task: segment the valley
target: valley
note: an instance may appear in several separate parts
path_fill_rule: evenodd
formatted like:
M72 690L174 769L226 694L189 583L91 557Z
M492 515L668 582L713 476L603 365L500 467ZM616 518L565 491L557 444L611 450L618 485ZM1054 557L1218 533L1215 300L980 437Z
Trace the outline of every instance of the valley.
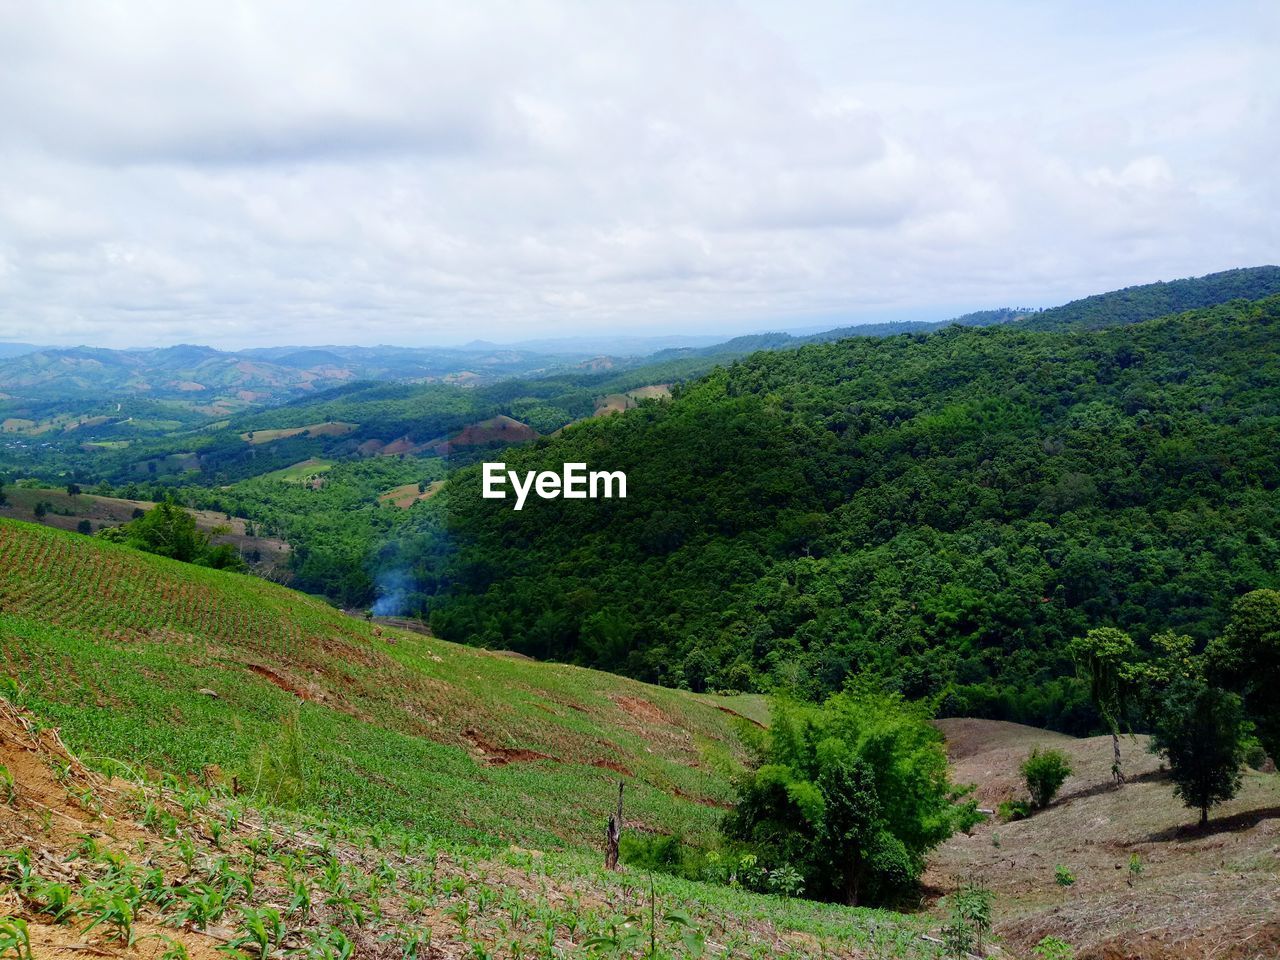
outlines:
M954 957L1262 960L1280 946L1280 795L1271 644L1280 613L1280 482L1273 444L1280 426L1280 270L1259 268L1111 292L1053 309L977 312L957 323L803 336L761 335L622 361L509 359L487 367L469 353L441 375L357 379L200 411L173 397L138 396L98 415L67 385L1 381L8 425L0 443L0 760L13 783L0 836L0 946L25 922L39 958L89 951L111 956L503 957ZM1187 776L1184 740L1222 735L1224 759L1200 794ZM613 497L557 497L576 463L615 480ZM1023 765L1048 750L1063 778L1038 809ZM622 783L619 872L604 869L605 827ZM484 463L498 463L516 488L505 504L488 503ZM1127 783L1112 779L1112 730L1120 741Z

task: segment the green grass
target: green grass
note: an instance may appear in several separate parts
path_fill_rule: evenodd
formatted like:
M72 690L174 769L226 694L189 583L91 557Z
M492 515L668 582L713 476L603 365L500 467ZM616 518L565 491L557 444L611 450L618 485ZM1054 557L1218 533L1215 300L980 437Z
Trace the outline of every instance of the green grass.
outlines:
M248 955L275 956L282 947L351 940L363 945L356 955L372 955L372 943L388 944L375 955L516 958L616 958L753 960L767 956L794 960L854 956L937 958L937 946L924 938L935 924L927 918L752 894L733 888L646 874L603 871L598 854L468 845L419 831L354 829L331 820L258 810L202 788L187 789L95 779L14 720L14 710L0 710L0 760L20 762L24 774L0 824L0 896L33 931L32 943L42 954L56 952L48 923L61 927L61 942L80 940L93 928L128 942L144 935L141 924L162 925L171 941L202 952L213 944L203 931L216 926ZM50 830L45 820L56 811L61 829ZM44 772L27 758L44 754ZM54 809L28 799L39 795L56 805ZM309 958L336 955L311 951Z
M311 458L287 467L264 474L263 479L277 480L286 482L301 483L309 478L333 468L334 462L317 458Z
M476 956L532 957L551 930L558 956L639 957L654 935L662 957L721 957L936 956L926 918L763 896L719 885L601 870L600 839L620 775L626 781L627 826L679 833L694 842L711 842L743 754L740 712L762 718L762 698L703 696L663 689L591 670L537 662L459 646L347 617L313 598L253 578L186 565L36 525L0 519L0 674L19 678L22 706L61 730L64 741L92 767L154 782L161 773L240 788L257 807L287 797L291 811L271 810L271 822L295 824L318 838L305 860L290 859L293 844L275 845L286 868L306 876L318 903L326 864L341 862L354 907L368 912L367 933L400 945L423 932ZM249 861L248 840L264 836L254 827L218 841L210 825L179 827L181 789L148 830L158 835L122 851L181 877L178 837L222 844L195 857L204 870ZM244 912L290 902L280 870L269 867L227 917L234 928ZM315 934L352 926L328 905L308 922ZM76 898L92 899L101 882L74 890ZM97 877L102 867L79 863L77 876ZM373 878L390 872L390 887L375 894ZM196 818L226 819L212 807L201 806ZM78 854L60 849L50 862L74 861ZM436 878L415 887L414 874Z
M121 757L141 768L195 776L212 764L224 780L270 796L270 784L257 783L259 760L281 748L287 723L296 716L304 745L302 809L363 824L393 824L469 841L511 840L538 847L595 845L620 777L628 782L627 816L635 824L709 843L744 752L736 732L741 720L716 698L663 689L589 670L498 655L354 620L307 596L253 578L190 566L38 526L0 520L0 566L11 572L0 585L0 671L20 678L30 706L63 728L68 743L93 757Z

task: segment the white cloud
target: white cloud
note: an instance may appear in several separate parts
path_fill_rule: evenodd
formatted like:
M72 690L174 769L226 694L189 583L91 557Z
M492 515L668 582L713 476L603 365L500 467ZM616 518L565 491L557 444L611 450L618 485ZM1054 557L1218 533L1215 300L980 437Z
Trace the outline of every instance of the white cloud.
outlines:
M1245 2L1211 10L1165 4L922 5L898 14L873 4L309 3L137 3L92 5L6 4L0 16L0 337L52 342L436 342L540 336L599 329L737 330L881 316L945 316L955 310L1014 303L1047 303L1120 285L1276 260L1277 141L1276 14Z

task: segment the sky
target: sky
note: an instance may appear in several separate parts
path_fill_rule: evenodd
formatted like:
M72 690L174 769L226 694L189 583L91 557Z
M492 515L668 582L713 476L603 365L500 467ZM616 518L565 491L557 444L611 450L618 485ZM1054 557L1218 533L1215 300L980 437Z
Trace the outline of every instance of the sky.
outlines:
M982 307L1051 305L1120 286L1280 261L1280 4L1261 2L814 3L584 0L580 2L167 2L35 3L0 0L0 340L107 346L375 343L418 345L598 334L734 333L895 319L941 319Z

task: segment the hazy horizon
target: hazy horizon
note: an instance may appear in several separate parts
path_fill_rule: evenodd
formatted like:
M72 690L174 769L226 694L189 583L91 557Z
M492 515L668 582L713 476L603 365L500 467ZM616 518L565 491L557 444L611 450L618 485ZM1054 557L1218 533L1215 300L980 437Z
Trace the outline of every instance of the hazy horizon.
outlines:
M1107 290L1278 260L1280 86L1270 60L1280 38L1280 9L1260 3L925 4L908 11L834 2L595 5L550 1L529 5L227 3L4 6L0 24L0 341L115 347L203 342L221 349L350 342L441 346L583 336L714 335L905 320L937 320L998 306L1048 306Z

